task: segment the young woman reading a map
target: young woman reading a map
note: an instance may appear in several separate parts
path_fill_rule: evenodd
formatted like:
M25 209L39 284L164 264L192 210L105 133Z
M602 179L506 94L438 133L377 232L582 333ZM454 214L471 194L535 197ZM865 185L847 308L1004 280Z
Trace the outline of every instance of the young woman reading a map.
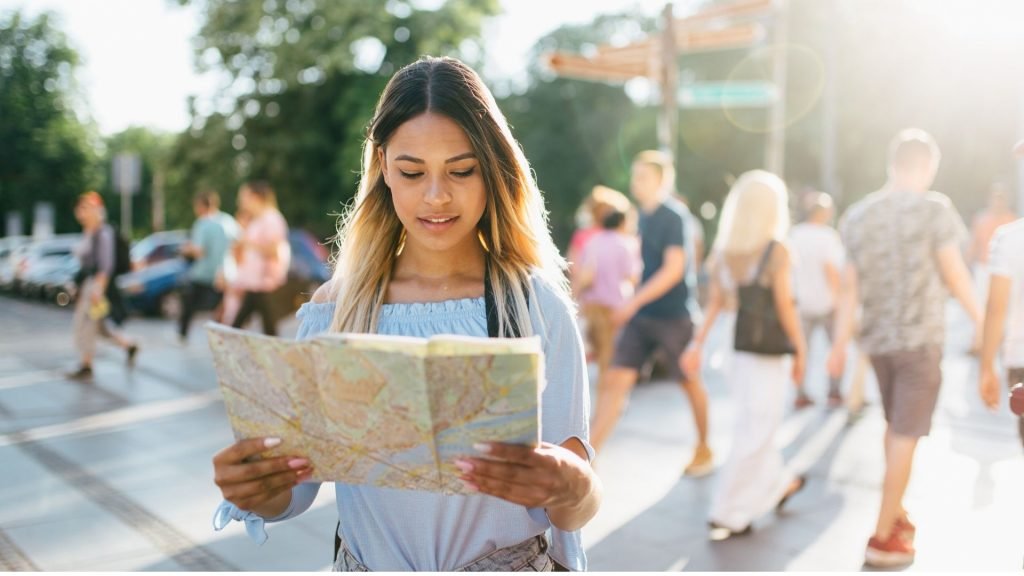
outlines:
M485 284L493 296L499 335L539 336L544 354L540 445L478 444L476 456L455 460L468 495L335 484L341 546L333 567L340 571L472 570L537 571L587 569L579 531L595 514L601 501L601 485L589 463L593 453L588 442L589 400L584 356L564 273L565 264L549 234L543 200L524 155L490 93L475 72L453 58L424 58L398 71L385 88L368 129L358 198L340 219L334 275L298 313L300 339L334 331L427 337L442 334L488 337ZM214 456L215 480L225 500L214 519L219 528L231 519L244 521L255 540L266 538L262 523L291 519L308 509L320 488L302 454L255 460L261 452L280 443L276 438L251 438L233 444Z

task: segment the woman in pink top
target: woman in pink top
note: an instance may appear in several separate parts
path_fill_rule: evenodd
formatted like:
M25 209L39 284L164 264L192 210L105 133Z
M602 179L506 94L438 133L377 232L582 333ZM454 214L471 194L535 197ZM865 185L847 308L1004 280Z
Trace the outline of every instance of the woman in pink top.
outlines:
M574 289L579 295L582 315L586 319L587 333L597 359L600 377L610 364L613 355L616 330L612 318L613 313L632 296L641 271L641 264L638 238L628 233L627 213L613 209L605 217L602 223L602 230L592 237L583 250L574 280Z
M252 217L236 247L241 255L238 270L237 285L246 292L232 324L236 328L241 328L255 311L261 315L264 335L276 335L277 318L273 304L273 293L285 284L290 261L290 249L287 238L288 226L283 216L277 208L276 196L269 183L262 181L253 181L245 184L239 189L238 200L239 207Z

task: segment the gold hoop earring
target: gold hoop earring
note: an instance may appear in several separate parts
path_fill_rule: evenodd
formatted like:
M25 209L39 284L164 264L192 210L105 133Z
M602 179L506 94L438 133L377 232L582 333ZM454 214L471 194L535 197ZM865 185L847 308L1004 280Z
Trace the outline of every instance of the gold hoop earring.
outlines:
M489 253L490 251L488 244L482 230L478 229L478 239L481 245L485 252Z
M395 256L401 255L404 249L406 244L407 234L406 229L403 228L401 232L399 240L398 245L395 252Z

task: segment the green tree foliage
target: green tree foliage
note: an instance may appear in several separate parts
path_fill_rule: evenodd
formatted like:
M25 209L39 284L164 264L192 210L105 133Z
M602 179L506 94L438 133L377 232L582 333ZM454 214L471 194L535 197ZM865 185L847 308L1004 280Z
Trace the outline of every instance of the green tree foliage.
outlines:
M76 195L99 183L99 174L96 169L93 131L76 117L77 93L74 74L80 60L51 15L46 12L31 20L18 11L0 17L0 214L5 218L10 211L19 213L24 223L29 223L36 201L45 200L53 203L55 210L55 227L59 233L77 229L71 209Z
M620 85L555 77L540 64L544 55L557 51L577 53L616 39L630 40L643 37L653 28L653 21L629 14L599 16L590 24L563 26L539 40L533 51L529 68L529 82L525 90L499 99L499 103L536 174L539 186L544 191L551 218L552 231L557 244L565 248L575 227L574 217L578 207L594 185L602 184L628 193L629 167L633 155L641 149L656 147L654 110L646 110L632 102Z
M355 194L365 131L380 92L394 71L424 54L456 55L472 63L483 53L479 36L481 19L498 11L497 0L449 0L435 10L418 9L402 0L383 2L339 2L327 0L266 0L262 2L235 2L227 0L202 0L203 25L195 46L199 68L224 71L232 78L232 107L208 114L196 109L192 128L181 135L169 155L168 204L184 205L195 190L206 187L218 190L231 210L237 186L247 178L267 178L277 190L282 210L292 225L309 228L322 237L334 232L334 214ZM177 211L172 218L176 226L187 222Z

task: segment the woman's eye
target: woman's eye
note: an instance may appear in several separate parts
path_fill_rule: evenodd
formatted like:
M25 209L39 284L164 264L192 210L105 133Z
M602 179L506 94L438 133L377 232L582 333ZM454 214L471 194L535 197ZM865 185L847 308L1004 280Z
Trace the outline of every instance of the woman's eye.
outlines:
M475 171L475 167L462 171L455 171L451 173L456 177L465 178L471 176Z
M423 175L421 174L423 173L413 173L407 172L400 170L400 174L405 178L410 179L415 179Z

